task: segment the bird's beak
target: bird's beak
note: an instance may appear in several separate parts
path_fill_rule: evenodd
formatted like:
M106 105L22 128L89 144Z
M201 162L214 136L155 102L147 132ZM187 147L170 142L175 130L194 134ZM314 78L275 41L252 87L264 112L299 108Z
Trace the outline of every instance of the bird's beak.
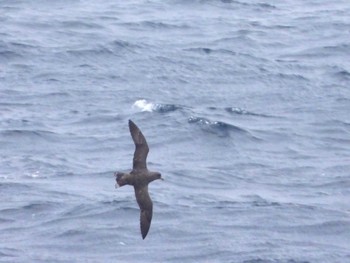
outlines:
M163 178L159 178L163 181L165 180Z

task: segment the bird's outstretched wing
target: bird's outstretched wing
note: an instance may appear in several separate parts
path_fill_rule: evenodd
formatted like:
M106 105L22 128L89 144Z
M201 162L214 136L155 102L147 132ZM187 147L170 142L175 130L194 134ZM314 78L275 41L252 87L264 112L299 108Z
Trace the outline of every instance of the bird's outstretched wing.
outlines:
M149 231L152 219L153 209L153 204L148 192L148 188L149 187L145 186L141 188L134 187L135 191L135 195L139 206L140 208L140 224L142 237L144 240Z
M136 125L135 123L130 120L129 121L129 129L133 140L135 145L135 150L133 160L133 169L138 170L143 169L147 169L146 161L149 150L149 149L148 145L144 136L140 130Z

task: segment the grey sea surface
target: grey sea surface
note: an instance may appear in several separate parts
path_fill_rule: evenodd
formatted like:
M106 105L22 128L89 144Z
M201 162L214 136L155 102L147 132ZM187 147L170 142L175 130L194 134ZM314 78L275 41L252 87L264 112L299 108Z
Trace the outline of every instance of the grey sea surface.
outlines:
M0 262L182 262L283 263L350 263L350 7L348 0L330 1L193 0L69 1L28 0L0 0ZM146 240L140 238L139 211L132 187L115 188L114 171L130 171L134 147L127 124L131 118L142 130L150 147L148 169L161 172L165 181L154 181L149 188L153 203L153 221Z

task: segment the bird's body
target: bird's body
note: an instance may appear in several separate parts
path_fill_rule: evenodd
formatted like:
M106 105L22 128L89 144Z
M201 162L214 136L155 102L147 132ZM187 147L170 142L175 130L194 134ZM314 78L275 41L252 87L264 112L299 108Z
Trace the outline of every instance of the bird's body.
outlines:
M132 137L135 144L135 149L133 161L133 170L129 173L124 173L118 172L115 174L118 187L119 186L130 185L134 186L134 189L137 202L140 208L140 219L141 233L144 240L149 230L151 223L153 212L153 204L148 192L148 184L153 181L157 179L162 179L160 173L156 172L150 172L147 168L146 161L149 150L147 143L143 135L138 127L129 119L129 129Z

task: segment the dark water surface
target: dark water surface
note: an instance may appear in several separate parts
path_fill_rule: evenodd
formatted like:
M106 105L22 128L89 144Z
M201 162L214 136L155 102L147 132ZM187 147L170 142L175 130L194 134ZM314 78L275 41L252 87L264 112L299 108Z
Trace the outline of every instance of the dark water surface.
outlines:
M350 6L348 1L286 1L172 0L94 1L0 0L0 262L206 262L263 263L350 262ZM130 167L134 147L127 126L127 119L133 119L142 130L150 144L149 169L162 172L165 182L157 181L150 186L154 207L153 222L147 238L142 240L139 228L139 212L132 187L115 189L113 173L117 170L127 171Z

